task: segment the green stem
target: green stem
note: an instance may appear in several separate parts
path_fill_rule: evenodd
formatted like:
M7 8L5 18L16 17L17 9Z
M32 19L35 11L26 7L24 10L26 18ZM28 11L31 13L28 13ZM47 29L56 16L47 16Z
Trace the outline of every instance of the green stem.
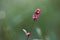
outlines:
M29 37L27 37L27 40L29 40Z

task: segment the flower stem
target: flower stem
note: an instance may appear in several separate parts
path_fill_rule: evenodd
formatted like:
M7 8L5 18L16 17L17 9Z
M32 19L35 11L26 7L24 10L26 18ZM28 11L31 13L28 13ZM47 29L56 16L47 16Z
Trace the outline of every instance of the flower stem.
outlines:
M27 37L27 40L29 40L29 37Z

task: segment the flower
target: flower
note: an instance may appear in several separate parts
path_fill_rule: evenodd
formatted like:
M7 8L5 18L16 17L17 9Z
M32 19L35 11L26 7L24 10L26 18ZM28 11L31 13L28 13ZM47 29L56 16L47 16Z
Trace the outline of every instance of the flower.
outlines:
M27 34L26 32L26 36L29 37L30 35L29 31Z
M26 37L29 37L30 36L30 32L26 32L28 31L24 29L22 29L25 33Z
M35 15L34 13L33 18L34 21L38 19L38 15L36 13Z
M41 12L39 8L37 9L36 9L32 17L35 22L38 18L40 13Z
M34 14L38 14L42 11L39 9L40 8L36 9Z

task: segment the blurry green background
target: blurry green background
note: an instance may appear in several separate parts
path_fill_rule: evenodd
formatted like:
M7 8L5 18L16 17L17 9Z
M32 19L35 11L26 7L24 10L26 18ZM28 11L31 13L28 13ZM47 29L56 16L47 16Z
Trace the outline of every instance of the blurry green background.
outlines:
M29 39L30 40L60 40L60 0L0 0L0 40L27 40L25 34L22 30L22 29L26 29L27 31L31 33L31 35ZM37 8L40 8L41 9L41 13L37 22L35 22L32 20L32 16L34 12Z

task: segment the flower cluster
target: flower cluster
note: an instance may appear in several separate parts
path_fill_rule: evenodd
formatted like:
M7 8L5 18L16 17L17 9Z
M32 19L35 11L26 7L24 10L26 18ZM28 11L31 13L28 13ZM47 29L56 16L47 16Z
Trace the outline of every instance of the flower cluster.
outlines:
M32 17L35 22L38 18L41 11L39 8L37 9L36 9Z

